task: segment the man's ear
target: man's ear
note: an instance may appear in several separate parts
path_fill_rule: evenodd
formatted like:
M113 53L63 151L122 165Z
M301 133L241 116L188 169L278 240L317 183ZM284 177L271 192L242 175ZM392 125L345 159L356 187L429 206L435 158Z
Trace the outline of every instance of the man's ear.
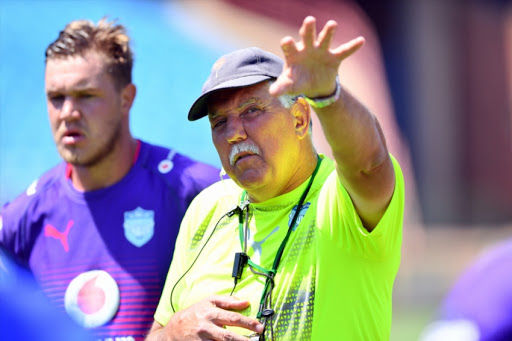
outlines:
M134 101L136 94L136 86L132 83L130 83L124 87L121 91L121 106L123 113L128 114Z
M299 137L300 140L307 136L310 129L311 119L311 110L309 104L302 97L298 97L296 101L293 105L291 109L293 115L295 119L295 127L296 133Z

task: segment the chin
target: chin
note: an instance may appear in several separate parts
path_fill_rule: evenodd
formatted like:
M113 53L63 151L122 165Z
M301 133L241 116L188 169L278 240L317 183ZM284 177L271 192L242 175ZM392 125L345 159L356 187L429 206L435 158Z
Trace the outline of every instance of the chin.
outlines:
M261 174L261 170L252 170L250 171L246 171L238 176L234 174L232 178L239 186L248 191L258 189L264 186L268 182L266 174Z
M59 149L59 153L62 159L66 162L74 165L78 163L79 163L79 158L77 153L69 150L70 149L66 149L62 148L64 149Z
M84 156L79 153L65 149L65 150L60 151L59 153L62 159L66 162L74 166L83 166L88 164L87 160Z

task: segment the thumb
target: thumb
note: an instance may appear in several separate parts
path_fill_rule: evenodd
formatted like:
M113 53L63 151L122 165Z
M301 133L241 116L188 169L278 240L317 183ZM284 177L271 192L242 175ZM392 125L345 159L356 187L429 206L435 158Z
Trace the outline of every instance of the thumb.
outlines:
M271 95L276 97L287 93L291 87L293 83L289 78L282 75L277 78L275 82L273 82L269 89L270 96Z

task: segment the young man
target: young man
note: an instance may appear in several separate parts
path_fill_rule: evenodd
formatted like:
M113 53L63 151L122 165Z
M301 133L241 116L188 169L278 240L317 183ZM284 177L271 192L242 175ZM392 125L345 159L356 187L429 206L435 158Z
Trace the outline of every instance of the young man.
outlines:
M334 49L330 46L337 24L330 20L317 36L315 18L307 16L300 30L301 40L296 44L290 36L281 41L285 62L274 55L256 48L242 49L221 57L214 65L202 93L189 112L190 121L208 116L211 124L212 138L225 170L232 180L217 183L200 194L191 205L182 223L175 253L148 340L265 340L388 340L390 335L392 290L400 259L404 197L404 183L399 164L389 155L378 121L360 102L341 87L337 80L339 64L363 45L364 39L359 37ZM334 161L317 154L312 143L310 129L312 105L334 154Z
M141 340L150 326L170 262L179 225L190 202L204 188L218 180L218 169L193 160L172 150L148 144L131 136L129 124L129 114L137 90L131 79L133 59L128 37L123 26L102 20L97 25L82 20L70 22L46 51L45 89L50 123L57 148L64 162L43 175L22 194L1 210L0 245L29 266L46 294L83 326L92 329L99 340Z

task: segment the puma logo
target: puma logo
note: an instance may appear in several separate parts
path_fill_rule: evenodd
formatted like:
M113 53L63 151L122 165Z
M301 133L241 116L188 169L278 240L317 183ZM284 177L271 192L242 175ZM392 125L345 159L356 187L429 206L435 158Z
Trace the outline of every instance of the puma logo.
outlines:
M270 232L270 234L260 241L259 242L253 239L253 240L249 242L249 246L254 250L254 254L251 258L258 262L259 262L261 256L262 250L262 245L268 238L279 230L279 226L278 225L275 229ZM250 237L250 231L249 229L248 237L249 239Z
M45 236L54 238L60 241L65 251L67 252L69 251L68 238L67 238L70 230L74 223L74 221L70 220L67 225L65 231L63 232L58 231L55 227L49 224L45 226L44 233Z

